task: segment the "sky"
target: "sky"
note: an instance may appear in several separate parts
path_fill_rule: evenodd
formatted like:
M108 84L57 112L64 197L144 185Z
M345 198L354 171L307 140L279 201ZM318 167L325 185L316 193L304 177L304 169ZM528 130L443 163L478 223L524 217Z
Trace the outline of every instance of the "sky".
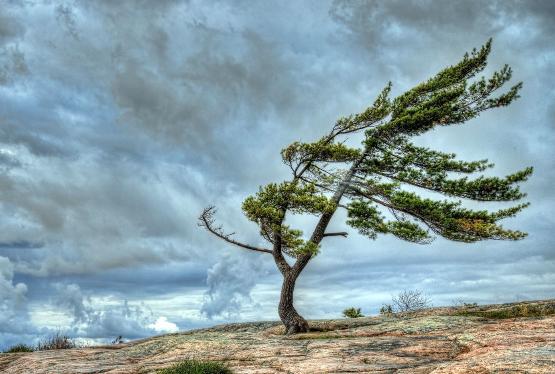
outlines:
M270 255L241 250L216 239L197 226L197 217L205 206L216 205L218 221L245 242L262 245L257 228L242 215L241 201L265 184L289 179L288 169L281 161L279 151L292 141L314 141L327 132L337 118L364 110L390 80L396 97L493 37L493 48L485 75L509 63L514 71L512 82L524 81L520 99L507 108L491 110L466 124L432 131L417 139L417 143L473 160L488 158L497 165L491 173L502 176L531 165L536 172L522 187L532 205L520 215L505 222L505 227L526 230L530 236L519 242L488 241L471 244L453 243L438 237L430 246L415 245L384 236L372 241L345 226L345 213L336 214L330 226L351 235L327 239L319 255L309 264L296 285L296 307L306 318L338 318L345 307L360 307L365 314L374 314L403 289L421 289L436 306L462 302L494 303L555 297L555 247L553 240L555 199L553 195L555 148L555 1L496 1L192 1L0 1L0 349L19 342L31 343L57 330L91 343L110 341L121 334L125 340L223 323L276 319L281 279ZM315 217L295 217L294 221L308 231Z

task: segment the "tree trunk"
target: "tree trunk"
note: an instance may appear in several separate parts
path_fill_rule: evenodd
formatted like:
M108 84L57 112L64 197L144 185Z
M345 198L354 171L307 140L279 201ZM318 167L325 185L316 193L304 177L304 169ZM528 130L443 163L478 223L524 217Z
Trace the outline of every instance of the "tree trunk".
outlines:
M295 284L298 275L293 274L290 272L286 274L285 273L282 287L280 301L278 311L281 320L285 326L286 332L287 335L304 332L307 332L309 328L308 324L304 318L298 314L293 304L293 299Z
M282 256L281 249L281 237L275 236L273 253L276 264L278 268L284 277L278 311L281 320L285 326L287 335L292 334L306 332L309 330L308 324L304 318L298 314L293 304L293 299L295 283L298 277L312 257L312 253L306 253L296 259L294 266L290 267ZM345 193L351 180L355 174L358 167L371 150L366 147L364 152L360 158L354 162L331 199L333 203L338 204ZM323 213L316 226L311 237L310 241L318 245L325 235L325 231L331 219L337 208L332 211ZM282 222L285 215L285 209L283 212ZM300 174L304 172L305 168Z

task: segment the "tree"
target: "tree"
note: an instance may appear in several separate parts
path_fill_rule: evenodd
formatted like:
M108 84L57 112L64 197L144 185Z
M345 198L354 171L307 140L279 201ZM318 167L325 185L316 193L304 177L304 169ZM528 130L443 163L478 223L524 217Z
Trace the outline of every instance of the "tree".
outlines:
M199 225L223 240L242 248L272 255L283 279L278 312L288 334L308 331L308 323L294 308L293 297L296 280L307 265L319 252L324 239L336 236L347 237L347 232L326 232L335 211L345 208L348 217L347 224L372 240L380 234L390 234L412 243L427 244L437 235L449 240L469 243L488 239L505 240L519 240L527 235L523 232L504 229L498 221L514 216L529 204L525 203L495 211L466 209L460 199L479 201L513 201L525 197L517 185L533 173L530 167L502 178L481 176L471 179L463 175L481 172L493 166L488 160L468 161L457 160L456 155L415 145L410 139L436 128L465 123L488 109L506 106L518 98L522 83L517 84L497 96L493 96L512 76L511 68L506 65L490 77L473 78L485 68L492 44L490 39L484 46L465 55L460 62L441 71L436 75L395 98L390 100L391 82L382 90L373 104L361 113L338 119L328 134L312 143L295 142L281 151L282 160L292 171L292 180L262 186L256 194L245 199L242 208L247 218L257 224L261 235L272 247L266 248L245 244L236 240L214 222L215 207L206 208L199 218ZM305 239L302 231L286 224L286 214L311 214L320 217L309 238ZM350 148L340 137L362 132L363 139L361 148ZM448 199L431 199L414 192L422 190L444 195Z

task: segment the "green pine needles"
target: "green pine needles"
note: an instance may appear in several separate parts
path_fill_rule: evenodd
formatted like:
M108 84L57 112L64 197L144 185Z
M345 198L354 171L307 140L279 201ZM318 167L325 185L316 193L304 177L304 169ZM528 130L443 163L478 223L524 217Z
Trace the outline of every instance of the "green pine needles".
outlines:
M387 115L375 121L365 130L364 155L345 194L352 199L347 207L349 217L348 224L371 238L376 238L379 233L392 234L403 240L419 243L428 243L435 234L451 240L469 242L490 239L519 240L527 235L523 232L504 229L497 221L513 216L529 204L521 204L497 212L479 211L463 208L461 201L425 199L413 192L408 192L402 189L405 184L452 197L481 201L514 201L522 198L526 195L519 190L518 183L526 180L534 170L530 167L505 177L455 178L452 174L468 174L483 171L494 166L486 160L469 162L457 160L455 154L441 152L413 145L409 137L421 134L435 127L460 124L476 117L485 110L508 105L517 98L522 83L515 84L507 92L492 98L493 93L511 78L511 69L507 65L488 79L483 77L472 84L467 81L485 68L491 45L491 39L478 51L465 55L461 62L442 71L434 77L391 101L384 100L382 94L378 102L385 108L390 109L379 112ZM387 208L395 220L388 221L380 212L379 207ZM390 90L389 84L384 93Z
M501 93L496 93L511 79L512 71L507 65L488 78L477 76L486 66L492 43L490 39L484 46L465 55L460 62L441 71L433 77L395 98L390 99L391 83L387 84L373 104L361 113L339 119L328 134L314 142L295 142L281 151L283 162L291 169L292 179L278 184L273 183L260 188L259 192L245 200L242 207L247 218L258 225L261 235L271 246L271 250L239 243L214 224L214 207L206 208L200 218L200 225L226 241L244 248L272 254L286 281L289 276L294 281L312 257L319 252L322 240L328 236L348 236L343 232L335 233L325 232L330 221L337 209L346 209L348 216L347 224L372 240L382 234L390 234L402 240L422 244L430 243L437 235L453 241L472 242L490 239L505 240L518 240L527 236L524 232L506 229L499 223L503 219L514 216L526 207L528 202L497 211L477 210L464 207L464 201L496 202L515 201L526 196L519 190L519 183L526 181L534 169L530 167L504 177L489 177L476 175L494 166L488 160L466 161L457 159L455 154L442 152L413 144L411 139L438 127L464 124L489 109L507 106L517 99L523 83L518 83ZM309 237L305 237L303 232L286 224L287 213L317 215L319 220ZM359 132L363 138L360 148L347 147L341 138ZM291 266L282 254L292 257L296 263ZM438 195L434 198L423 197L417 191L427 190L426 196Z

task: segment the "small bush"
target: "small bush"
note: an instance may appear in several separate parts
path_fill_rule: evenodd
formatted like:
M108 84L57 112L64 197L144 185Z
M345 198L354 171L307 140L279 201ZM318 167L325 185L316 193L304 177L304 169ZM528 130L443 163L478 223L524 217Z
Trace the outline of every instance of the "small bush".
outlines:
M27 352L33 352L34 350L34 348L25 344L19 344L12 346L5 351L3 352L6 353Z
M40 341L37 346L37 350L41 351L45 350L71 349L77 347L73 340L69 337L58 332Z
M404 290L396 296L392 298L392 302L396 311L401 312L411 312L421 310L427 308L431 306L430 300L426 297L422 291L418 290Z
M389 315L393 314L393 308L391 304L383 304L383 305L380 309L380 311L379 311L381 315Z
M189 360L177 364L171 367L163 369L156 372L159 374L232 374L232 371L224 365L218 362Z
M349 308L348 308L343 311L343 315L348 318L358 318L363 317L365 316L361 313L361 309L360 308L356 308L353 307Z

